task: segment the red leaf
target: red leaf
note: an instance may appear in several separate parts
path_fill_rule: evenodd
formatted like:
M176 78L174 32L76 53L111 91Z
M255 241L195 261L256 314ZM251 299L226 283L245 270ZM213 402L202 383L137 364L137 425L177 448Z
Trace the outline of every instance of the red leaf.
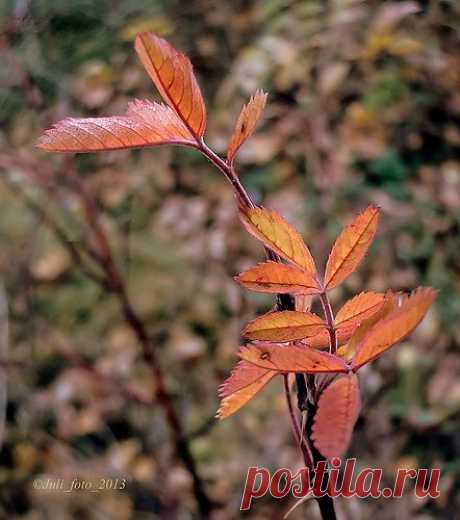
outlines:
M233 370L230 376L219 388L219 394L222 398L221 405L216 415L219 419L223 419L234 413L247 403L253 397L278 373L276 372L259 367L244 361L240 361Z
M304 271L292 266L271 261L267 261L256 266L241 274L234 279L249 289L260 292L290 294L316 294L322 291L315 276L308 272Z
M408 297L404 298L400 305L384 318L372 327L361 342L357 347L357 351L352 361L352 366L354 370L371 361L378 357L396 343L402 340L413 331L422 320L438 293L432 288L419 288Z
M261 116L266 103L267 94L260 90L258 90L250 99L248 103L244 105L238 119L228 147L227 156L227 162L232 162L236 154L243 143L252 135Z
M327 353L311 349L305 346L276 344L277 343L263 343L259 343L241 347L239 354L241 358L260 367L284 373L294 372L299 373L303 372L308 373L346 372L350 369L343 359Z
M378 222L379 208L374 206L370 206L361 213L347 226L343 230L335 242L327 263L325 277L325 288L331 289L339 284L356 269L359 264L364 257L374 237L377 227Z
M353 429L359 415L360 407L360 398L358 381L356 375L350 374L332 382L323 392L320 397L312 429L312 439L315 446L322 455L329 459L336 457L342 457L346 451L350 442Z
M264 245L284 258L309 273L314 277L316 276L316 268L312 257L302 238L296 230L276 212L262 207L254 207L240 212L241 219L248 232L264 243Z
M203 136L206 125L206 109L202 95L194 74L192 66L188 58L176 50L165 40L151 33L145 32L137 35L135 42L135 48L146 70L156 86L164 100L179 116L192 134L199 140Z
M321 318L313 313L292 311L282 311L280 312L271 312L257 318L249 323L243 331L243 335L248 338L254 340L263 340L281 342L291 341L306 338L315 335L321 329L325 327L325 324Z
M137 100L128 105L128 110L126 116L120 116L97 118L68 118L59 122L52 128L46 131L37 143L39 147L48 151L67 152L89 152L135 148L165 144L196 145L195 138L171 108L161 104Z

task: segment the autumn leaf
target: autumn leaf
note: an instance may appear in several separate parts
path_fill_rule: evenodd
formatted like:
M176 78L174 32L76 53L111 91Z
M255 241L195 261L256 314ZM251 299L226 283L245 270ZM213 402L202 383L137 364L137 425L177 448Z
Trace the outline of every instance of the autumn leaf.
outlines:
M206 125L206 110L204 101L189 59L184 55L175 50L167 41L149 32L144 32L137 35L135 42L135 48L143 65L159 91L163 99L178 115L195 138L200 140L204 133Z
M261 116L266 103L267 94L260 90L258 90L250 99L248 103L244 105L239 116L229 144L227 154L227 161L232 162L239 149L246 140L252 135Z
M223 419L233 414L243 406L263 388L277 373L277 372L262 368L242 360L236 366L227 380L219 387L219 394L222 399L220 407L216 415L217 418Z
M351 327L356 328L360 323L380 310L384 303L385 295L381 293L363 292L346 302L336 314L335 323L337 329Z
M196 145L195 138L172 109L166 105L145 101L137 100L128 104L128 110L126 116L119 116L95 118L68 118L59 122L52 128L46 131L38 141L37 146L47 151L64 152L90 152L135 148L165 144Z
M353 332L350 337L345 340L349 343L337 353L346 360L350 360L354 357L357 347L368 332L375 324L383 319L391 313L396 308L397 302L396 296L392 291L387 291L384 296L383 304L377 312L366 318L365 318Z
M342 345L350 340L355 333L359 325L378 312L384 306L386 295L384 294L368 292L360 294L348 301L344 305L338 312L335 319L336 332L338 344ZM320 331L315 335L305 340L305 344L311 347L320 349L329 347L330 336L328 331L325 329Z
M302 238L296 230L276 212L262 207L254 207L256 208L245 209L240 212L241 219L248 232L258 239L262 241L264 245L290 262L308 272L313 276L316 276L316 268L312 257Z
M383 319L375 324L366 334L356 349L356 353L352 361L352 366L354 370L359 368L366 363L373 360L378 357L396 343L400 341L413 331L423 318L434 300L437 293L433 288L419 288L408 297L403 298L402 303L395 308Z
M305 346L291 345L287 345L272 343L260 343L240 347L239 355L241 358L260 367L284 373L292 372L301 373L347 372L350 369L343 359L325 352L314 350Z
M144 66L154 82L167 105L137 100L129 104L126 115L96 118L68 118L61 121L45 132L36 145L46 151L69 152L91 152L135 148L165 144L179 144L189 146L198 146L201 142L206 124L206 111L203 99L190 62L187 57L179 53L166 41L150 33L141 33L136 38L135 47Z
M315 276L309 272L301 270L295 267L271 261L267 261L256 266L240 274L235 280L249 289L260 292L287 294L316 294L322 291Z
M325 281L325 285L326 289L332 289L338 285L355 270L364 257L374 237L378 224L379 208L374 206L370 206L357 216L349 225L344 228L334 244L326 266Z
M323 456L329 459L336 457L342 457L346 451L350 442L353 429L360 412L360 401L359 386L357 378L353 373L334 381L323 391L319 399L316 414L315 414L311 437L314 445Z
M318 331L325 327L324 321L318 316L309 312L285 311L279 312L271 312L257 318L249 323L243 331L243 335L249 339L256 340L263 340L281 342L292 341L309 337L318 333Z
M330 337L328 330L324 329L314 336L309 338L304 341L309 347L314 348L320 349L329 347ZM353 327L343 327L336 330L338 344L340 345L348 341L352 335L354 331Z

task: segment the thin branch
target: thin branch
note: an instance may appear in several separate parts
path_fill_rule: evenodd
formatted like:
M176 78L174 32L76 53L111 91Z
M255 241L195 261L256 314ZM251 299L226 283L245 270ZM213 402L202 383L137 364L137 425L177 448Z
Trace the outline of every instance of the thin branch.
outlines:
M287 373L283 376L284 388L287 404L292 426L297 443L301 450L303 455L304 459L305 466L311 470L313 470L313 460L311 455L309 451L298 421L293 408L291 393L289 382Z
M40 220L55 236L61 244L67 251L72 259L74 264L80 271L99 285L105 285L105 278L91 268L88 261L82 254L79 248L75 245L75 241L69 236L66 230L55 221L36 201L26 194L26 193L19 185L8 180L5 176L3 180L7 187L24 202L28 209L38 216ZM89 257L93 255L87 250L87 253Z
M254 203L240 182L232 164L228 163L219 157L203 143L200 150L218 169L222 171L233 187L235 191L239 205L245 208L250 208L254 207ZM307 381L304 374L296 374L299 409L304 412L307 408L307 425L305 430L302 434L305 443L310 438L312 423L314 415L316 411L316 405L308 401L309 393L316 394L316 381L314 376L307 374ZM336 333L334 325L334 318L330 304L326 292L321 297L327 321L330 338L330 350L336 352L337 348L337 344ZM326 496L316 498L320 509L322 520L336 520L333 498ZM278 310L291 310L295 308L293 296L288 295L277 295L277 306ZM275 253L269 249L265 248L267 256L270 260L280 262L280 257ZM324 460L320 453L312 447L313 464L320 460ZM291 414L292 405L290 397L289 387L286 388L287 381L285 378L285 388L288 405ZM301 447L306 445L301 442ZM308 468L307 458L305 462ZM292 426L295 428L295 421Z
M338 346L337 335L335 325L334 316L330 302L327 294L328 293L324 292L320 294L320 299L323 309L326 321L329 334L330 342L330 354L336 354Z
M68 251L75 265L81 269L84 274L99 284L102 289L109 290L118 298L125 320L135 334L142 348L144 360L151 368L155 383L155 401L164 409L167 420L173 435L177 455L182 461L192 477L194 492L202 518L209 518L210 513L217 504L213 503L206 494L203 483L198 473L196 463L192 455L188 440L183 430L181 422L172 399L167 390L164 376L152 342L148 335L144 324L131 305L123 277L114 260L109 241L104 229L99 222L97 205L94 199L85 189L79 178L70 170L70 177L83 205L86 219L96 239L95 243L99 250L88 248L84 252L98 264L104 274L100 275L88 267L88 263L74 243L68 236L66 231L38 204L25 193L17 184L7 183L11 190L25 201L28 207L37 214ZM130 390L124 389L124 393L137 402L142 402L146 405L144 398L133 394ZM94 367L80 363L78 367L96 374ZM99 374L101 380L107 379Z
M107 278L110 290L118 299L125 320L136 336L142 348L143 358L146 364L150 366L154 378L156 399L163 408L174 439L177 455L182 461L192 477L194 493L203 518L209 518L211 510L216 506L207 495L204 489L204 485L198 473L197 466L192 454L188 439L185 435L179 415L175 407L173 400L168 391L164 375L153 343L142 320L136 312L130 301L124 279L115 262L107 235L99 220L97 203L77 176L73 175L72 180L82 203L87 221L91 229L95 234L99 248L97 259Z
M255 206L251 198L241 183L232 164L229 163L221 158L211 149L203 141L199 149L205 157L213 163L225 176L232 186L239 202L243 204L246 208L251 208Z

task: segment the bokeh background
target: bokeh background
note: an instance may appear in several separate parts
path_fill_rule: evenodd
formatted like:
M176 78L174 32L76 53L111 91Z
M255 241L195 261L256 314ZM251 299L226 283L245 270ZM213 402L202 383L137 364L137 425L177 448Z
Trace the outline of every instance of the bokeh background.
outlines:
M421 1L213 0L168 1L118 0L3 0L0 6L0 222L1 331L0 404L6 415L0 455L0 519L199 519L188 473L176 456L162 408L151 402L152 380L134 333L125 321L116 298L78 265L53 228L57 224L79 252L94 239L69 172L74 171L97 205L98 218L106 233L132 302L152 338L207 493L221 505L212 515L216 520L239 518L239 503L248 465L299 468L301 461L291 433L280 380L276 380L239 413L221 423L212 419L218 406L217 389L235 363L241 325L272 306L272 299L247 293L233 282L234 275L263 257L263 249L240 228L231 191L222 176L194 151L172 147L63 157L43 153L33 146L43 129L65 116L121 115L132 97L156 99L156 92L134 53L133 39L140 30L154 30L190 56L209 108L207 141L222 155L242 104L260 86L269 92L268 106L257 133L243 148L237 161L242 180L257 200L280 212L301 231L321 266L340 227L369 202L380 205L383 212L379 234L365 264L332 296L334 307L359 290L410 290L422 284L438 288L440 297L412 337L360 373L364 405L349 452L361 466L383 467L385 483L391 484L396 467L440 467L442 496L436 500L416 500L410 490L401 500L337 500L341 519L453 519L460 509L460 357L458 349L460 306L460 128L460 4L454 0ZM33 489L34 478L128 478L125 491L65 493ZM279 519L293 503L292 497L281 501L259 499L245 519ZM293 512L291 518L318 518L315 503Z

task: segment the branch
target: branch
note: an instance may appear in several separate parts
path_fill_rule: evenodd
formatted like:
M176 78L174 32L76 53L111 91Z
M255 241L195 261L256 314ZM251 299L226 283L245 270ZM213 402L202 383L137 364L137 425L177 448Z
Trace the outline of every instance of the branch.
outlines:
M332 309L327 293L325 291L320 294L320 299L323 309L328 329L330 340L330 354L336 354L338 346L337 336L336 331L334 317Z
M308 463L310 458L305 458L304 448L310 437L312 422L317 407L308 401L309 393L315 394L316 385L314 376L307 376L307 381L304 374L296 374L298 397L298 406L301 411L307 413L307 424L304 432L297 434L303 437L303 442L299 443L307 467L313 467ZM238 204L246 208L251 208L255 206L251 198L241 183L233 166L219 157L203 142L200 148L201 152L223 173L234 189L237 198ZM326 293L320 295L328 324L331 352L337 349L336 331L331 307ZM316 498L321 514L322 520L336 520L333 499L327 495ZM290 295L277 295L277 310L294 310L294 298ZM284 382L287 401L292 424L296 432L298 424L293 411L287 377L285 376ZM279 262L281 261L279 256L269 249L265 248L268 259ZM312 445L313 465L324 459Z
M189 472L192 478L194 493L202 518L209 518L211 512L217 504L213 503L206 494L203 483L198 473L196 463L192 455L188 440L184 432L179 416L172 399L167 389L165 379L153 343L148 335L144 324L132 306L123 277L114 260L109 241L104 229L99 221L97 204L93 198L85 189L77 175L69 168L69 175L75 188L80 197L90 229L95 235L98 250L96 251L89 247L84 253L98 264L103 274L102 276L88 267L88 260L75 245L64 229L38 204L25 193L18 185L7 181L9 188L23 199L31 210L35 212L68 251L74 262L84 274L98 283L103 290L108 290L116 296L120 304L125 321L135 334L142 348L143 359L151 368L155 383L155 401L164 409L167 421L172 432L177 455ZM122 392L137 402L142 402L146 405L145 399L125 388ZM80 362L76 365L95 374L97 369L87 364ZM108 378L99 377L107 382Z
M194 493L199 507L200 512L203 518L209 518L210 513L216 504L212 502L205 492L203 483L198 473L197 466L192 454L188 440L184 432L179 415L175 407L173 400L168 391L164 375L153 343L142 320L136 312L130 301L124 279L115 262L107 235L99 220L96 201L87 190L77 175L72 175L71 179L80 197L88 224L95 235L99 249L96 258L106 275L109 288L118 300L125 320L136 336L142 348L143 360L150 366L155 382L155 397L159 404L164 410L166 418L173 435L177 455L182 461L192 477Z
M287 373L283 377L284 387L288 408L292 426L297 443L301 450L304 458L305 466L311 470L313 470L313 459L308 447L300 426L294 411L291 397L291 393Z

